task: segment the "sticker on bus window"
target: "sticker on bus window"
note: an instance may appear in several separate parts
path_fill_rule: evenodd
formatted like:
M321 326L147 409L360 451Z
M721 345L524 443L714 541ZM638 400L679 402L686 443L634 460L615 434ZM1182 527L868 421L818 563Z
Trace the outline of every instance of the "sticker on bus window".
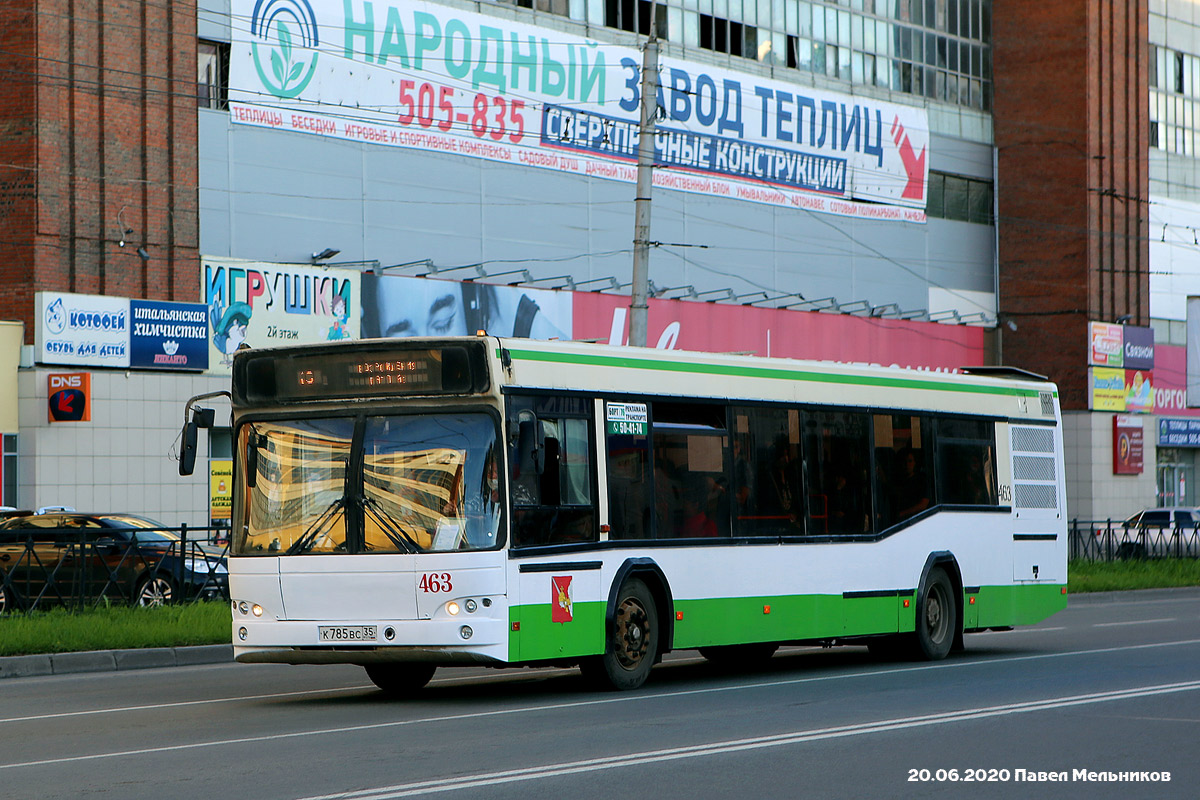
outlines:
M571 584L572 576L552 577L552 622L564 623L573 621L573 604Z
M647 430L648 413L646 403L607 403L606 408L607 433L618 435L645 435Z

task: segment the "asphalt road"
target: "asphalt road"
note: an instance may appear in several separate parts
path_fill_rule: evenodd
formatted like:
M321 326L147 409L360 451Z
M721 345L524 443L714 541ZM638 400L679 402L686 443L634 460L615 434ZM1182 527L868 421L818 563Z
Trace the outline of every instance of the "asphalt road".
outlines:
M586 692L575 670L441 670L419 701L386 701L358 668L223 665L15 679L0 683L0 798L33 798L213 798L377 800L416 796L455 798L804 798L1032 797L1063 798L1200 798L1200 589L1073 597L1069 609L1035 628L968 636L966 652L934 664L878 662L862 648L788 649L754 672L722 673L688 650L670 655L641 690L626 694ZM1092 773L1170 775L1170 781L1098 782L1075 774Z

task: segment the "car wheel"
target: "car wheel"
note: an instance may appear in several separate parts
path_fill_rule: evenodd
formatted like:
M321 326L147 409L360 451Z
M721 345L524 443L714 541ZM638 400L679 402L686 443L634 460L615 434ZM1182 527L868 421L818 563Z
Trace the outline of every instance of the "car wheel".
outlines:
M136 605L144 607L157 607L171 602L176 597L174 583L168 576L151 574L146 576L138 582L135 598Z
M436 665L421 663L384 663L364 665L369 679L380 689L392 697L411 697L428 684L436 669Z

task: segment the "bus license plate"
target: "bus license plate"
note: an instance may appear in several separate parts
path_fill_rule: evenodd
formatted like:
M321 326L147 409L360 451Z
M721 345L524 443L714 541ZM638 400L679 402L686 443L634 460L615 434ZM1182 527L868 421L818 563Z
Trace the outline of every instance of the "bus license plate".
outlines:
M354 642L375 641L377 637L377 626L319 626L319 639L323 642Z

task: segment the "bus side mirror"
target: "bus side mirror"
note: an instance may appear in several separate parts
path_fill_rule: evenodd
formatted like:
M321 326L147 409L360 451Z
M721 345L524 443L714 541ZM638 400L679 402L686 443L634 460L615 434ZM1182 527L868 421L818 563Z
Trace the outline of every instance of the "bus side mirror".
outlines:
M193 474L197 451L198 433L198 426L195 420L185 422L181 435L181 446L179 462L179 474L184 477Z

